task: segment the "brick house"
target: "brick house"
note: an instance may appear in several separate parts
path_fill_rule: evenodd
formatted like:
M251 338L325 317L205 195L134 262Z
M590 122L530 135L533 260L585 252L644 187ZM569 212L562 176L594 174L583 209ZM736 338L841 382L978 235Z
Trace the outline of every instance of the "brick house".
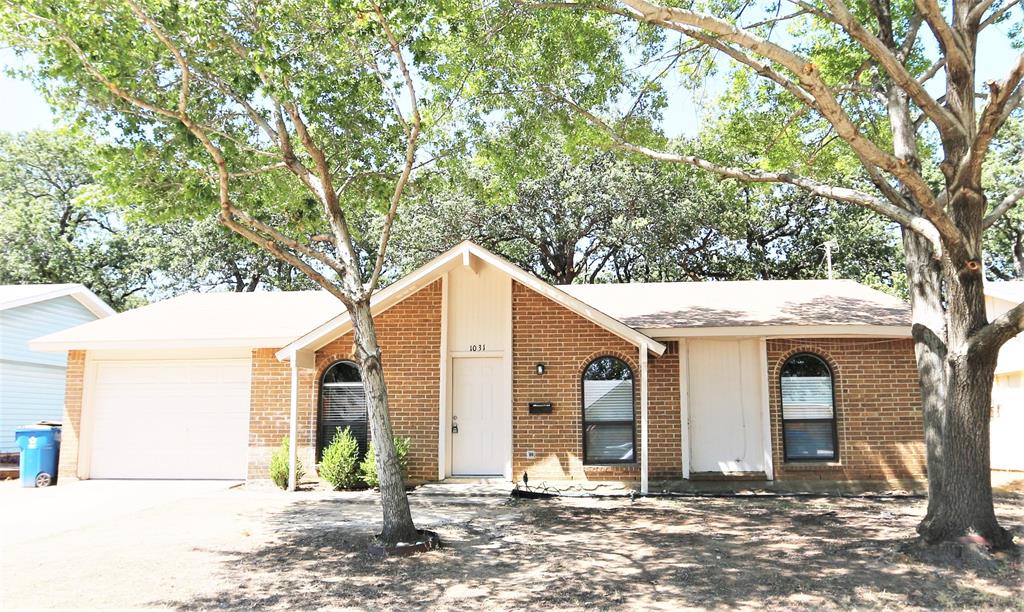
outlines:
M923 434L908 307L899 300L850 281L771 281L552 286L480 247L466 241L377 294L373 306L396 434L410 439L410 480L430 481L462 476L489 476L507 479L631 481L646 491L651 481L690 479L802 479L855 480L921 478L924 474ZM344 309L325 292L186 295L35 340L37 350L69 351L62 474L86 478L265 478L271 451L287 436L294 436L299 456L310 466L337 426L351 426L365 445L366 411L358 369L351 364L351 327Z

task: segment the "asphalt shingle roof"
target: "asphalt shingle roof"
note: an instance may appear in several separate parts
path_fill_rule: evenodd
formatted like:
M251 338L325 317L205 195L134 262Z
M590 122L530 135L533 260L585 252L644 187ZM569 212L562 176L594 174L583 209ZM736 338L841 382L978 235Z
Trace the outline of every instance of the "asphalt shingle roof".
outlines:
M560 289L636 329L709 328L718 327L855 325L910 326L910 305L895 297L850 280L778 280L774 281L742 281L564 285Z

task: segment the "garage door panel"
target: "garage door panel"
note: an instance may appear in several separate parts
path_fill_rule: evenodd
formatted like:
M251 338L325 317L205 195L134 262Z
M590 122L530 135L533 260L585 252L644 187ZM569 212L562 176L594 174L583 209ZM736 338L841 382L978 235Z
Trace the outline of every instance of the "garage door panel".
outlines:
M248 425L251 365L249 360L210 359L206 360L156 360L145 362L101 362L97 364L93 395L93 432L91 478L198 478L245 479L247 467Z
M192 360L160 360L149 363L111 362L98 363L97 378L98 383L110 383L118 385L132 385L142 381L159 380L165 382L176 382L186 384L200 384L207 383L214 384L226 381L239 382L248 381L250 376L248 367L231 368L226 366L212 369L211 364L231 362L241 363L248 360L203 360L199 362Z

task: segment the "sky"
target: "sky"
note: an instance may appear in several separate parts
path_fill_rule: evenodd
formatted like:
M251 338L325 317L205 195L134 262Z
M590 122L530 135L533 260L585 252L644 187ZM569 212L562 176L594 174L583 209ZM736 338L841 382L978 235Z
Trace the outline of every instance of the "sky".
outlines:
M0 65L3 69L0 73L0 132L16 132L57 127L59 120L46 102L28 82L7 75L7 68L23 66L22 60L9 49L0 49ZM669 136L694 136L699 130L703 105L712 101L721 91L721 82L711 82L705 91L694 94L673 83L668 84L671 92L662 127ZM1019 52L1011 47L1008 32L1010 25L1006 23L989 27L984 31L979 45L978 72L979 87L986 81L994 79L1001 80L1007 72L1012 61ZM940 80L935 78L928 88L934 92L943 88ZM926 44L935 44L932 40L925 38Z

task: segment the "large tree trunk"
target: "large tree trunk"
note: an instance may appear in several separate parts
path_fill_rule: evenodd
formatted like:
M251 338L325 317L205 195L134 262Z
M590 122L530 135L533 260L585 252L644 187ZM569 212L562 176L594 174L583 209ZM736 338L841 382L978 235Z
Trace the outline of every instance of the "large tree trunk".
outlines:
M926 515L918 529L920 533L931 522L943 501L943 424L947 397L945 371L946 348L945 339L945 322L941 292L941 266L928 242L916 232L903 228L903 240L910 298L912 310L912 330L922 403L928 486L928 507Z
M934 515L920 526L919 531L927 542L955 541L963 537L980 536L992 548L1002 548L1012 544L1012 535L1000 526L994 513L990 466L990 435L991 393L998 349L973 347L970 340L987 322L980 269L956 269L947 261L945 274L946 286L946 321L948 350L945 363L946 379L946 399L943 425L941 502L935 509Z
M388 410L388 396L381 363L380 352L368 299L353 303L348 309L353 323L356 357L360 366L368 408L370 432L377 469L383 516L383 528L378 537L383 545L393 546L400 542L416 542L419 536L412 519L399 462L393 439L393 433Z

